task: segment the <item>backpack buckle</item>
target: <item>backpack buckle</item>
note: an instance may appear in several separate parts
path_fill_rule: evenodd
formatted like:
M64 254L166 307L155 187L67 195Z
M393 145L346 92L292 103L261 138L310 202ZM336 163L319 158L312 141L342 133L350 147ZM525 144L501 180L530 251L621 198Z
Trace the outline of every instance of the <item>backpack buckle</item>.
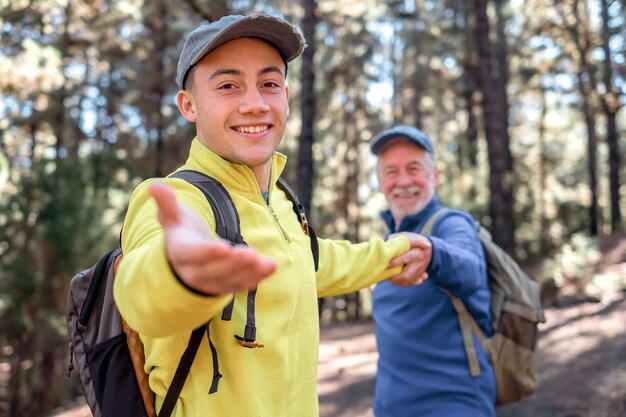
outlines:
M308 221L304 212L301 211L300 214L300 221L303 229L306 236L309 236L309 226Z

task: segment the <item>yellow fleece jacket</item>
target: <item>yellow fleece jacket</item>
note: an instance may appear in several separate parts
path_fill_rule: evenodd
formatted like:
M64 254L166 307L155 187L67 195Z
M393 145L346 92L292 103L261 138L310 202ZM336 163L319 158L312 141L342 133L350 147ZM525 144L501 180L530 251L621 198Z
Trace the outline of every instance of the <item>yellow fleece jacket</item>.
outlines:
M187 289L174 275L166 258L163 233L156 216L156 205L147 192L149 180L139 185L133 193L124 225L122 240L124 256L114 283L114 297L121 313L130 326L140 333L145 349L145 367L159 410L193 329L210 320L210 338L216 348L221 378L217 392L209 394L213 372L212 352L205 335L172 415L176 417L232 416L237 417L315 417L319 416L316 378L318 361L319 333L317 297L353 292L397 273L400 269L386 270L387 261L409 249L408 239L402 237L389 240L374 239L358 244L336 240L319 239L319 270L315 273L309 238L305 235L288 198L275 184L285 164L286 157L276 152L273 157L269 193L269 204L265 202L252 171L246 166L227 162L202 145L196 138L192 144L189 158L181 169L191 169L205 173L219 180L229 192L239 213L242 233L246 243L263 255L276 259L278 266L276 272L258 286L256 297L256 340L265 347L251 349L240 346L234 336L242 335L246 320L246 292L236 293L232 320L222 320L221 312L233 296L202 296ZM213 214L205 197L196 187L180 179L164 180L174 188L179 202L199 213L214 231L215 225Z

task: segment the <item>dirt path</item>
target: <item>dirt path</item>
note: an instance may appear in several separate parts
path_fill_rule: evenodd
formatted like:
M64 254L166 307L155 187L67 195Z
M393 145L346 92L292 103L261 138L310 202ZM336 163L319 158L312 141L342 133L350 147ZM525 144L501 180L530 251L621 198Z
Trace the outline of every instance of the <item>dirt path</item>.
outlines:
M498 408L497 417L626 417L626 293L615 293L605 297L602 303L587 303L560 309L553 308L546 311L547 323L540 328L539 350L540 354L539 366L541 385L536 394L518 403ZM323 328L321 337L319 382L320 406L320 417L363 417L372 415L369 410L373 391L376 360L377 356L371 322L351 325Z
M585 304L561 310L548 310L548 322L542 331L539 345L541 354L539 364L541 379L540 389L535 395L517 404L502 408L497 414L501 417L626 417L626 298L624 293L620 293L600 304Z
M497 417L626 417L626 293L621 292L605 297L603 303L587 303L560 309L553 308L546 310L547 322L541 329L539 342L541 386L536 394L518 403L498 409ZM320 397L320 417L372 417L370 409L374 384L377 355L371 322L321 328L321 338L318 389ZM75 407L49 417L90 417L83 401Z

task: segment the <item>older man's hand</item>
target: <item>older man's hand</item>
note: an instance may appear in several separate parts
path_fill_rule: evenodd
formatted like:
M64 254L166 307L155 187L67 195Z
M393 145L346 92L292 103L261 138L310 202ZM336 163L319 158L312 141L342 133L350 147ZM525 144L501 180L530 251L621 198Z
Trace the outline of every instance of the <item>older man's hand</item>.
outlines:
M408 251L403 254L396 257L390 261L388 267L394 267L400 265L404 265L402 272L389 278L387 280L396 285L404 287L421 284L429 276L426 272L432 258L432 245L429 239L419 234L410 232L401 232L396 234L391 235L390 238L395 236L402 235L408 238L411 246Z

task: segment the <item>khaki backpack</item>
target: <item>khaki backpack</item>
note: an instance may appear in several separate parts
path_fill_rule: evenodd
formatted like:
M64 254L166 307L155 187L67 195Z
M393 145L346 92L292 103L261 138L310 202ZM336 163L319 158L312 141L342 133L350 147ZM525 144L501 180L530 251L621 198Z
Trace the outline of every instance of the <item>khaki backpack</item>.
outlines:
M532 394L538 385L538 377L536 369L536 345L538 330L538 323L544 323L545 319L541 305L539 288L536 284L504 250L494 243L489 232L477 222L478 235L484 250L487 266L488 282L491 295L490 307L492 318L492 326L495 332L492 337L487 338L469 312L461 299L447 293L458 315L471 376L480 376L480 370L472 335L476 336L487 353L494 370L497 388L496 405L505 405L519 400ZM448 209L442 208L433 214L422 228L420 233L427 236L431 235L434 222Z

